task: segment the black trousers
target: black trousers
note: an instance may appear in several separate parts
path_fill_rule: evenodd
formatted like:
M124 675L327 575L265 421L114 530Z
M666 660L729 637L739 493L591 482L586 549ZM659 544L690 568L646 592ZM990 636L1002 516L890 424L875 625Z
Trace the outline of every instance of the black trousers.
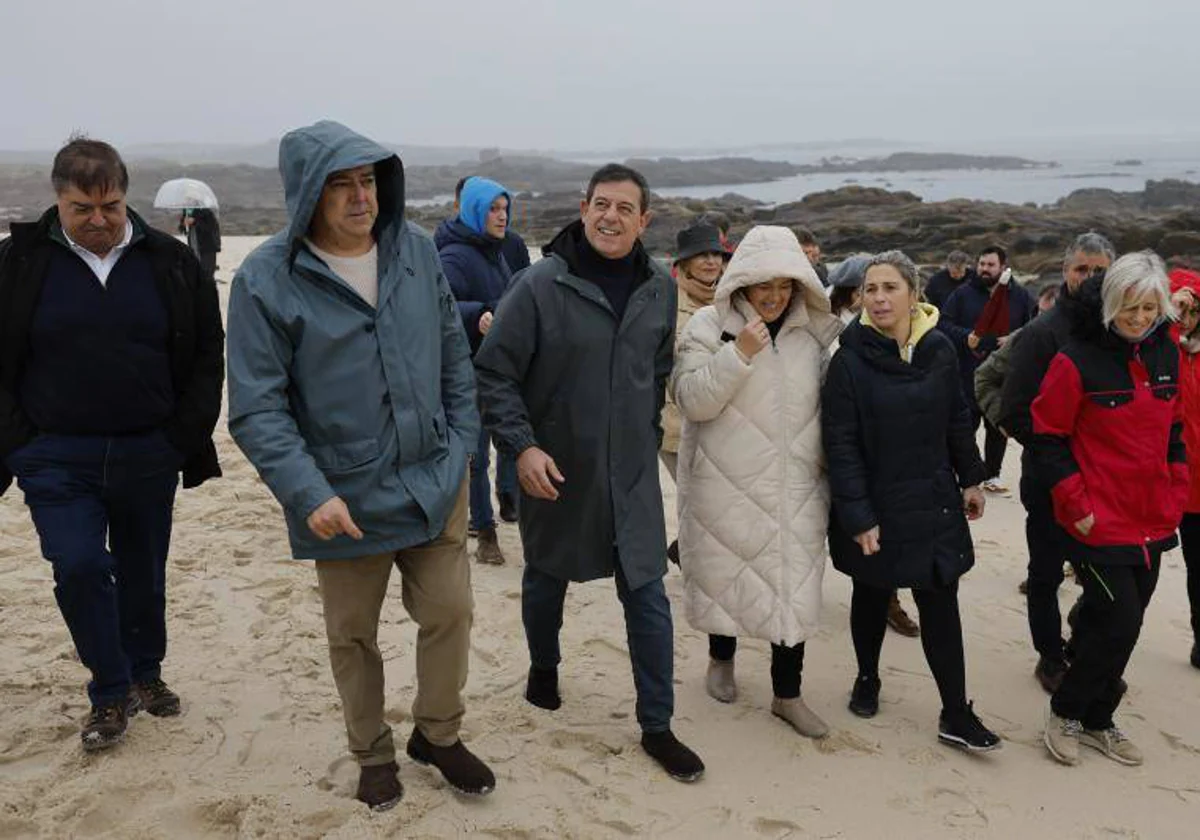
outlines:
M801 642L793 646L787 646L772 644L771 674L774 696L782 699L793 699L800 696L801 680L805 648L805 643ZM734 658L737 646L737 637L709 634L709 652L712 659L728 662Z
M957 711L967 707L965 683L965 660L956 582L948 587L936 589L913 589L912 593L919 613L922 644L926 658L938 687L944 711ZM886 631L888 605L893 589L877 587L854 580L851 604L851 631L858 664L859 676L878 678L879 659Z
M987 420L977 408L973 413L974 423L974 430L978 431L981 421L985 428L984 461L988 479L997 478L1000 474L1007 445L1007 437Z
M1059 689L1051 698L1051 709L1060 717L1078 720L1088 729L1103 730L1113 726L1113 715L1122 698L1121 679L1139 637L1144 614L1156 587L1160 568L1161 552L1151 551L1148 556L1149 564L1134 566L1103 566L1085 562L1079 564L1083 588L1081 606L1072 641L1075 656Z
M1179 530L1187 573L1187 589L1190 606L1190 616L1194 642L1200 643L1200 514L1187 513L1184 516Z
M1029 557L1027 571L1027 614L1033 645L1040 657L1062 662L1065 642L1062 637L1062 620L1058 597L1058 591L1064 579L1063 564L1068 558L1069 540L1055 519L1050 492L1031 470L1027 458L1023 464L1020 489L1022 502L1027 513L1025 530Z

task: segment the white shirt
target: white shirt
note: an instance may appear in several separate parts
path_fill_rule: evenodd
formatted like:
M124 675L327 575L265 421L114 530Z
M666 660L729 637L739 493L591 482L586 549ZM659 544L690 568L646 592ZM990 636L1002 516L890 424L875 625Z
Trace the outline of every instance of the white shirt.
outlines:
M334 255L319 248L307 237L304 241L312 251L318 257L340 278L355 290L364 301L374 308L377 304L378 296L378 246L373 244L369 252L360 256L346 257Z
M131 221L126 220L125 232L122 242L114 247L103 257L98 256L92 252L74 242L64 228L63 234L74 253L81 257L98 279L102 286L106 288L108 276L132 240L133 228Z

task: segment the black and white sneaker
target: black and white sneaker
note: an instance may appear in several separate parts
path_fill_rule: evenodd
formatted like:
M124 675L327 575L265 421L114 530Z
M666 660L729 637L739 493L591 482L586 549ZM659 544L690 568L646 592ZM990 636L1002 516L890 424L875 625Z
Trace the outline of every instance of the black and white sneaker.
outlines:
M969 703L958 711L943 711L940 716L938 737L940 741L973 752L984 752L1000 748L1001 740L997 735L985 727L973 710L973 704Z

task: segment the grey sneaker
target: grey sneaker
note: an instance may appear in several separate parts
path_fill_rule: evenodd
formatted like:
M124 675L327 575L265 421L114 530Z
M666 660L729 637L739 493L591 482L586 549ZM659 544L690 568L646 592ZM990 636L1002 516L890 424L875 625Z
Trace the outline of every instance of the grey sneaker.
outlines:
M720 702L725 703L733 703L737 697L737 688L734 673L734 663L732 659L727 661L710 659L706 677L706 688L709 695Z
M1140 749L1129 740L1119 728L1114 725L1108 729L1100 730L1082 729L1078 737L1079 743L1094 748L1116 762L1128 766L1138 766L1143 763L1144 757Z
M1082 723L1078 720L1062 718L1055 714L1052 709L1048 709L1046 719L1044 731L1044 741L1049 752L1060 763L1073 766L1079 763L1079 750L1080 736L1083 731Z
M820 717L810 710L800 697L786 699L777 697L773 699L771 708L772 714L782 719L788 723L800 734L809 738L818 739L826 737L829 732L829 727Z

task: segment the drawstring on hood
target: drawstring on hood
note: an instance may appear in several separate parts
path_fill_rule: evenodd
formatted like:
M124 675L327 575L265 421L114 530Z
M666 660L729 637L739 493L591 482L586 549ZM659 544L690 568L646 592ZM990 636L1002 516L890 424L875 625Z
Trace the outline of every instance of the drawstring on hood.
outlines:
M897 341L901 360L911 364L914 350L920 340L934 328L938 322L940 314L937 308L931 304L922 302L916 305L916 309L911 318L911 325L909 339L902 345ZM865 307L860 314L860 322L885 337L889 337L877 326L873 323Z

